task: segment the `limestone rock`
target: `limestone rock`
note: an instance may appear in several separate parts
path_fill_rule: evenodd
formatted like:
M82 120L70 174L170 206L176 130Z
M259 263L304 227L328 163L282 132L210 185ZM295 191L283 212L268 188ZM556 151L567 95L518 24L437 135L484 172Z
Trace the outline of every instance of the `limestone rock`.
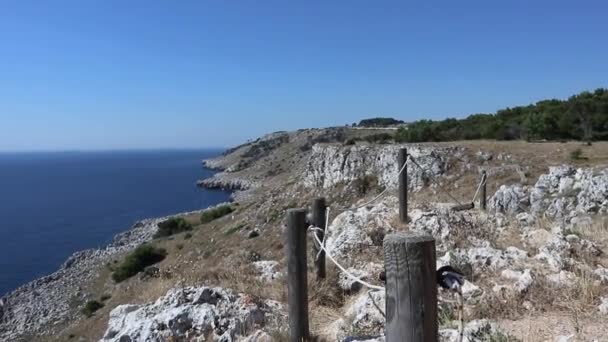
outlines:
M507 279L514 280L513 288L520 293L524 292L532 285L533 281L530 269L527 269L523 271L504 270L501 272L501 276Z
M377 309L385 310L385 291L381 291L369 291L361 294L347 310L346 315L352 318L352 327L358 331L363 331L367 334L372 335L380 335L384 333L385 319L381 312Z
M395 145L365 145L343 146L317 144L312 147L312 154L310 158L304 181L307 186L314 187L329 188L341 182L350 182L368 175L376 175L380 186L392 188L397 186L397 175L398 171L397 158L398 150L403 146ZM418 164L434 177L444 176L448 168L447 158L457 152L458 148L449 148L414 146L407 146L409 154L413 156ZM428 179L419 168L412 163L408 163L407 169L408 175L408 185L410 189L415 190L419 189L427 183Z
M199 287L173 288L164 296L153 303L142 305L120 305L111 311L108 327L101 341L111 341L120 342L125 340L138 341L161 341L170 337L174 338L191 340L208 338L217 341L233 341L241 331L241 327L245 324L252 327L263 327L271 320L277 307L276 303L255 302L245 297L220 288Z
M253 264L257 271L260 273L259 278L261 280L268 282L275 280L283 276L283 273L277 270L279 264L277 261L269 260L261 260L259 261L254 261Z
M608 315L608 297L602 297L601 299L601 303L598 308L598 309L601 314Z
M523 212L527 208L529 207L529 201L528 188L517 184L515 185L501 185L494 195L488 200L488 207L490 211L512 215Z

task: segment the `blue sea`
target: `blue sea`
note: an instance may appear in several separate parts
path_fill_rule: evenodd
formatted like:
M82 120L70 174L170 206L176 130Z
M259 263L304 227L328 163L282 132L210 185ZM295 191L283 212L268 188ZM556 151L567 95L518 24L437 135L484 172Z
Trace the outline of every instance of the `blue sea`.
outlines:
M213 171L202 167L202 159L221 154L221 150L167 150L159 151L0 153L0 296L35 278L54 272L73 252L84 249L103 246L111 242L114 235L130 228L137 220L199 209L229 200L230 193L196 188L196 181L213 175Z

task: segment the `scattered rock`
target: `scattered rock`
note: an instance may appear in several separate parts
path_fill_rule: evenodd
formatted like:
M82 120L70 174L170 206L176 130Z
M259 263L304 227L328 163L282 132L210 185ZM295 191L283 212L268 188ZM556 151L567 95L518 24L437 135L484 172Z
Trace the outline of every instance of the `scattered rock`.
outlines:
M275 270L279 264L277 261L267 260L263 260L261 261L256 261L252 263L256 269L260 274L259 279L265 281L269 282L277 279L284 275L282 272Z
M557 287L568 287L573 286L575 282L577 277L574 273L567 271L563 271L563 270L559 272L559 273L547 275L547 280L552 284Z
M510 270L503 270L501 273L501 277L508 279L516 281L513 286L516 291L520 293L524 292L532 285L533 281L530 269L527 269L522 272Z
M385 306L385 291L367 291L369 292L362 293L346 311L346 315L352 318L352 328L363 331L371 335L380 335L384 333L385 320L384 315L377 309L384 310Z
M506 214L514 215L525 211L530 205L529 200L528 188L517 184L515 185L501 185L494 195L488 200L488 207L490 211Z

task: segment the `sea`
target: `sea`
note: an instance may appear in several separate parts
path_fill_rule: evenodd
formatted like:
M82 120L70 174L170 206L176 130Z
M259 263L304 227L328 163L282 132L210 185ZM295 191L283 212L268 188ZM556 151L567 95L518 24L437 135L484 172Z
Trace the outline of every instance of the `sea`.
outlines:
M5 294L30 281L53 272L74 252L89 248L102 247L111 242L114 235L128 229L138 220L197 210L229 200L230 193L218 190L201 189L196 186L196 181L213 175L214 171L204 168L201 163L203 159L218 155L223 151L218 149L198 150L171 150L72 152L46 152L0 153L0 296Z

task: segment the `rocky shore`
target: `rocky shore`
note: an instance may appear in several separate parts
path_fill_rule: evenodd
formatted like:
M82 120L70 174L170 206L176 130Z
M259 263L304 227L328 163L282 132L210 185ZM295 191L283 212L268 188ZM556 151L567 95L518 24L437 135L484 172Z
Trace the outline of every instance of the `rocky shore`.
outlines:
M199 213L205 210L200 210L157 218L145 219L134 224L132 228L115 236L112 243L102 248L79 251L71 255L60 267L56 272L32 281L20 287L0 298L0 340L9 341L29 335L52 334L48 327L58 326L67 320L73 320L77 318L79 313L72 303L82 302L88 299L82 289L84 284L98 276L104 265L118 255L126 252L145 242L150 241L158 228L158 223L170 217Z

